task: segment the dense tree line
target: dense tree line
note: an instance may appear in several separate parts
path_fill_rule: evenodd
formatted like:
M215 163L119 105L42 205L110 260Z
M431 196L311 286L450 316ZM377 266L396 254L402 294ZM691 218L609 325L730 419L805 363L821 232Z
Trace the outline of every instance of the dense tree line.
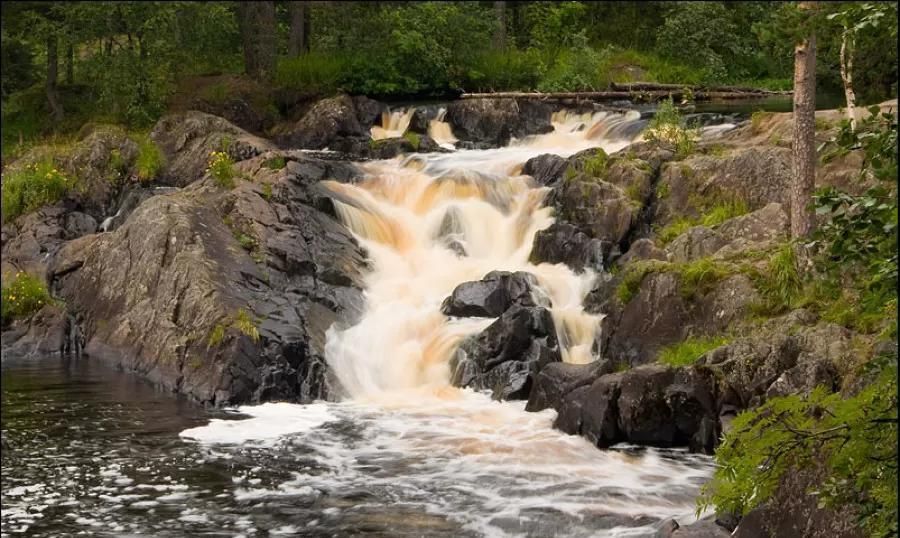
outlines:
M445 95L456 91L527 90L554 91L603 89L614 81L644 80L683 83L745 83L786 89L791 86L794 38L784 29L797 9L797 3L729 2L562 2L536 1L449 2L4 2L2 9L2 93L5 125L13 114L43 114L24 123L28 128L47 127L46 117L57 127L70 115L77 119L101 113L116 121L139 125L151 123L163 110L177 83L193 76L220 73L244 73L264 83L312 94L323 94L338 90L382 96ZM881 24L853 34L855 90L863 105L896 93L896 48L882 46L896 28L896 4L892 4L894 24ZM847 19L821 17L817 30L818 49L817 78L821 89L841 91L841 46L846 50ZM855 3L824 3L823 11L836 14Z

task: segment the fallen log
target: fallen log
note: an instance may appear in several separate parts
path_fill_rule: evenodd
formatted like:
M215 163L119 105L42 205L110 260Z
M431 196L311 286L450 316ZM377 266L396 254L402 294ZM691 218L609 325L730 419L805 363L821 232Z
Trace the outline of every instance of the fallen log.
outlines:
M616 91L659 91L680 90L688 88L695 92L728 92L758 94L777 95L783 95L792 93L793 92L778 91L742 86L731 86L723 85L719 86L701 85L691 85L669 84L645 82L636 82L634 83L612 83L611 88Z
M506 92L484 93L465 93L460 96L461 99L493 98L506 99L560 100L565 99L604 100L624 99L642 101L652 101L666 98L681 99L686 96L691 97L695 100L714 100L718 99L727 100L760 98L775 94L726 91L705 91L699 90L686 92L682 86L677 89L668 90L571 92Z

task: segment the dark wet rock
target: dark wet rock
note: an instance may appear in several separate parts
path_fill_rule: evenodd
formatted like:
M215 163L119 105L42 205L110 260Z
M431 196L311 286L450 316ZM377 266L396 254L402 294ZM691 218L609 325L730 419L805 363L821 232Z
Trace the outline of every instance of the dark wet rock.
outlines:
M674 528L670 525L660 529L657 538L727 538L732 535L727 529L717 523L714 518L708 517L692 523L684 525L679 525L673 520L667 520L675 523Z
M66 244L52 260L49 272L52 290L65 301L68 310L82 319L87 354L139 373L167 389L187 394L202 402L217 405L272 399L305 401L336 396L338 390L328 376L324 358L325 331L334 323L349 323L357 316L362 304L360 285L366 259L348 231L320 208L327 208L326 197L315 185L327 175L351 177L354 169L344 164L318 161L301 155L285 154L288 164L278 171L262 166L269 154L236 165L255 181L240 181L234 190L223 191L206 180L171 194L150 197L138 206L125 223L110 233L86 236ZM235 320L242 310L251 318L259 336L238 329ZM272 196L262 197L261 185L270 183ZM239 234L250 238L249 246L234 239Z
M562 221L557 221L547 228L536 233L529 261L533 263L564 263L575 270L580 271L586 268L600 271L612 253L614 246L611 242L593 238L583 232L579 228L568 222Z
M388 110L387 105L383 103L361 95L351 97L353 105L356 112L356 117L362 129L367 129L379 122L383 113Z
M181 187L188 185L204 176L212 151L226 151L235 162L254 157L266 151L276 149L272 143L239 128L223 118L196 111L189 111L184 113L168 115L159 120L149 136L160 146L166 161L159 179L163 184Z
M545 365L562 360L550 311L540 307L513 306L501 315L499 319L477 335L467 339L462 343L451 361L451 368L453 372L452 383L460 387L471 387L477 390L490 390L494 399L528 399L534 377Z
M43 275L46 270L47 260L62 246L65 241L79 237L91 228L91 217L82 213L76 213L70 218L70 214L65 203L58 203L21 216L4 226L4 241L2 247L2 271L4 275L21 270L34 275Z
M556 213L561 219L571 223L590 237L618 244L626 237L638 218L640 208L634 205L619 187L605 181L588 179L580 175L568 180L563 180L551 193L549 201L556 209Z
M78 211L74 211L67 214L64 221L64 228L66 233L66 237L70 239L97 232L98 226L97 221L89 215Z
M175 192L176 188L172 187L138 187L136 188L126 188L120 196L118 205L115 212L101 221L97 231L107 232L113 231L123 223L134 210L138 206L144 201L156 195Z
M279 140L281 144L292 147L312 149L320 149L328 147L336 140L340 138L353 137L364 138L368 137L368 127L361 124L359 118L360 114L357 109L357 103L350 97L346 95L340 95L335 97L323 99L315 103L298 122L284 129L280 133ZM363 116L367 115L368 110L364 110ZM364 109L370 108L366 102Z
M599 376L610 372L610 364L605 361L598 361L588 364L552 363L543 368L537 375L526 406L526 411L535 412L549 408L560 409L564 396L578 388L590 384Z
M562 398L555 426L566 433L582 435L598 446L607 447L620 441L661 447L688 446L695 450L710 453L717 438L714 387L708 375L694 369L678 369L657 365L649 365L618 373L604 375L596 379L588 386L577 387Z
M563 174L569 165L568 160L554 154L543 154L527 160L523 167L522 173L533 177L537 184L544 186L551 186L564 176Z
M537 280L532 274L524 272L516 272L494 271L489 273L480 281L465 282L457 286L452 293L443 303L441 309L443 313L449 316L468 317L497 317L514 305L529 307L537 306L542 303L540 294L536 302L535 293L541 293L537 289Z
M446 119L458 139L492 147L505 146L513 137L520 138L530 135L551 132L553 127L550 121L552 109L547 105L531 101L519 101L512 99L466 99L452 102L448 105Z

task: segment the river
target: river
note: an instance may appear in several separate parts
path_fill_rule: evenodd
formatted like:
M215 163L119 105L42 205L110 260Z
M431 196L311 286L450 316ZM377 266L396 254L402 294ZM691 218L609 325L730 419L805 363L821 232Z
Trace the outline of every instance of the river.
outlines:
M49 357L32 360L2 360L3 431L2 534L124 536L553 536L582 537L652 536L660 521L673 516L683 524L692 521L699 487L712 473L711 459L682 451L619 446L600 451L584 439L553 430L554 410L526 414L523 402L497 402L486 394L450 387L450 360L458 341L483 329L492 319L449 318L440 313L441 301L461 282L478 279L491 270L526 270L537 276L540 295L536 300L551 310L566 362L587 363L601 316L584 313L580 304L595 276L589 271L577 274L563 265L531 264L528 258L534 233L552 224L552 214L542 204L546 191L519 174L525 159L545 152L567 155L595 146L616 152L636 139L646 122L637 115L599 114L555 114L556 131L494 149L429 154L361 164L367 178L354 185L331 183L339 215L369 253L374 268L366 278L366 309L357 325L327 333L326 358L344 390L340 403L273 403L216 411L203 409L92 360ZM711 137L729 126L709 130Z

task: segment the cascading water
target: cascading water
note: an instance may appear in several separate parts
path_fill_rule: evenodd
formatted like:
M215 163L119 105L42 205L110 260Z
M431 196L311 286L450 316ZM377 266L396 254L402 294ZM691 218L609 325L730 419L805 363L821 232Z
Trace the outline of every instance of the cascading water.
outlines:
M403 136L406 131L415 112L415 108L411 107L410 108L393 111L387 110L382 113L381 126L375 126L371 127L370 132L372 139L376 140L399 137Z
M461 340L484 329L493 319L446 317L440 310L442 301L462 282L480 279L491 270L526 271L536 276L542 301L550 307L566 363L588 363L601 318L583 311L581 303L596 277L590 270L577 274L564 265L533 264L528 261L534 234L554 221L550 208L541 205L548 191L518 172L529 157L550 152L566 156L594 146L613 152L637 140L645 123L638 114L600 114L554 114L554 132L513 142L504 148L421 155L361 164L366 178L355 184L323 183L333 193L338 216L366 249L374 265L365 282L366 309L355 326L327 331L326 358L344 392L344 402L309 405L271 404L239 409L253 418L244 421L220 420L181 434L221 450L224 444L301 450L310 462L276 487L240 489L241 499L264 499L290 494L316 503L323 515L316 525L357 524L388 519L400 534L453 536L653 536L655 523L668 516L691 521L698 485L711 473L708 459L678 451L644 450L598 450L583 438L564 435L551 427L555 412L525 413L523 402L493 402L487 394L451 387L450 359ZM354 502L327 501L359 490L367 492Z
M446 108L441 108L438 112L435 118L429 121L428 135L433 139L441 146L452 150L457 140L453 134L449 123L444 121L446 112Z

